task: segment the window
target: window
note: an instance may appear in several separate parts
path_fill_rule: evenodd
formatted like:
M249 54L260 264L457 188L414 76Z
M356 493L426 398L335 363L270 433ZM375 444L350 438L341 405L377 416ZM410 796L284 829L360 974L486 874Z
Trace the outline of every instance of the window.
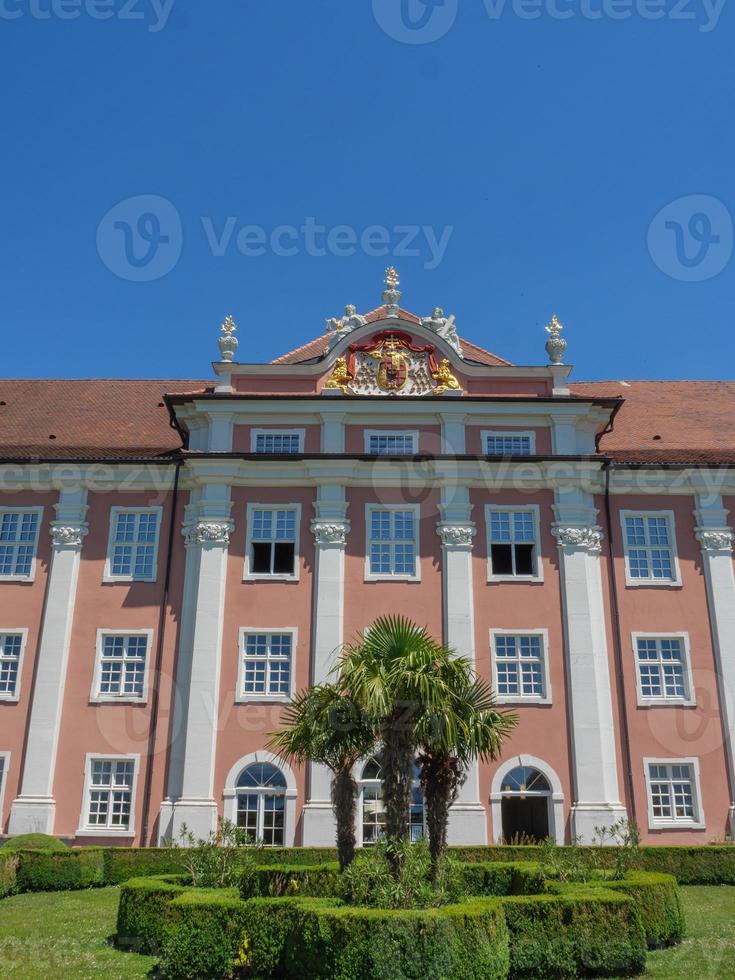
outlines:
M626 569L626 577L628 585L645 584L680 584L678 564L676 557L673 515L669 512L661 512L648 514L625 511L621 515L623 529Z
M486 507L486 517L489 541L489 578L494 579L530 579L541 580L541 569L538 553L538 507L532 506L509 509L492 506Z
M360 840L364 846L373 844L382 837L385 831L385 806L383 798L383 778L382 765L379 758L371 758L364 766L360 780L361 792L361 831ZM424 796L420 783L420 768L415 763L413 776L409 817L409 835L412 842L422 839L426 835Z
M132 818L133 790L136 764L133 758L119 759L89 758L86 818L86 829L108 832L132 830Z
M286 780L280 770L270 763L254 763L243 770L237 781L236 788L237 803L236 818L237 826L243 828L254 840L261 841L268 846L284 846Z
M253 697L269 697L288 698L291 693L292 663L293 649L295 645L295 631L252 632L241 630L241 666L239 687L241 700L247 700Z
M156 508L141 510L124 510L113 508L111 514L110 544L106 580L142 581L154 581L157 573L157 553L161 508Z
M412 455L417 452L418 440L418 433L414 431L392 431L394 432L366 430L365 435L366 452L375 455Z
M15 631L0 632L0 700L17 700L19 695L21 662L27 634L27 630L13 630Z
M494 682L499 701L530 701L542 703L550 703L550 688L548 672L548 659L546 653L548 638L547 631L542 630L524 633L495 630L490 633L491 647L493 655L493 670Z
M651 826L704 826L704 821L700 802L698 760L694 759L652 760L648 758L645 763L649 803L649 817Z
M253 429L251 435L251 451L260 454L298 454L303 452L304 434L304 429L276 430L267 430Z
M31 579L33 574L40 521L42 512L40 508L26 510L10 509L0 511L0 578L13 579Z
M482 435L485 454L492 456L513 456L530 455L535 452L535 432L519 432L515 433L505 432L490 432L484 431Z
M369 506L367 510L367 547L366 552L367 578L394 578L413 579L418 577L417 558L418 507L396 508L381 508Z
M633 640L638 674L638 692L640 704L671 703L694 704L694 694L690 675L688 638L685 634L679 635L655 636L648 634L634 634Z
M248 555L249 566L245 573L250 576L273 576L287 578L296 578L297 535L299 523L299 508L293 507L274 509L253 505L249 508L250 541Z
M143 631L132 633L123 633L100 631L98 635L98 664L93 699L110 700L144 700L146 687L146 666L148 650L152 635L151 631Z

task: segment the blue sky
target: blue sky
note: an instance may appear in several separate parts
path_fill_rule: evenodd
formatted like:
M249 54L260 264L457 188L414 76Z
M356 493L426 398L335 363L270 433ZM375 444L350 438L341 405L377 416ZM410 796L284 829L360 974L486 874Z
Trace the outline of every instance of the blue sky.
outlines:
M555 311L563 323L576 379L732 377L734 151L734 11L702 0L447 0L436 8L411 0L0 0L0 79L4 96L0 153L0 319L3 340L0 376L210 377L219 323L230 312L239 325L240 360L267 360L313 337L350 301L363 311L378 306L384 268L394 262L401 272L404 307L427 315L436 304L456 314L461 335L518 363L544 363L544 325Z

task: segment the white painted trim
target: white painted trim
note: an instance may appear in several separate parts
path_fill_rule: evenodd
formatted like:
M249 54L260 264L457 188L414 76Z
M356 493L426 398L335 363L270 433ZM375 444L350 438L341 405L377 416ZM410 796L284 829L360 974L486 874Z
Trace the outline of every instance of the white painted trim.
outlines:
M513 504L485 504L485 533L487 552L487 581L496 583L531 582L536 582L540 583L544 581L540 528L540 505L536 504L517 505ZM535 550L536 572L532 575L495 575L492 570L490 527L490 513L495 512L508 512L527 511L533 514L535 541Z
M4 575L0 574L0 584L4 582L31 582L35 581L38 547L43 521L43 514L44 510L43 506L12 507L4 505L0 507L0 519L4 513L15 513L19 514L30 513L36 513L38 516L37 531L31 562L30 571L28 575L16 575L18 574ZM38 486L32 489L38 490Z
M7 778L10 768L11 751L0 751L0 759L4 763L0 772L0 829L4 826L3 815L3 807L6 788L8 780Z
M25 649L27 644L29 630L25 627L15 628L10 628L0 627L0 635L21 635L21 643L18 661L17 680L16 686L13 694L8 694L0 692L0 702L7 703L16 703L19 701L22 681L22 672Z
M691 662L690 637L688 632L680 632L660 631L650 632L632 631L631 637L636 676L637 704L641 707L687 707L696 706L696 695L693 678ZM658 698L643 696L642 690L637 642L638 638L645 639L681 639L684 656L683 670L687 696L682 698L663 696Z
M243 581L299 581L300 571L301 503L266 503L248 502L246 510L246 533ZM253 515L256 510L291 510L295 512L294 571L293 575L253 573L250 570L250 547L252 542L253 528Z
M492 779L490 796L493 842L500 843L502 839L502 783L506 775L516 767L523 766L535 768L544 775L551 787L551 792L548 796L549 835L559 844L564 844L564 796L562 784L554 769L542 759L531 755L523 754L507 760L497 769Z
M665 758L643 757L643 761L647 798L647 806L649 830L662 829L706 829L701 791L699 759L695 757L673 758ZM653 818L652 810L651 780L649 768L651 764L662 765L691 765L693 778L692 784L695 810L697 817L693 820Z
M298 627L276 627L242 626L238 632L238 661L237 684L235 703L244 703L248 704L265 702L286 703L292 699L294 692L298 641ZM246 636L256 634L289 634L291 638L291 659L289 675L289 693L285 695L263 694L247 694L243 692L244 671L245 659L244 654L245 640Z
M492 681L497 703L502 704L535 705L552 705L552 699L549 660L549 631L545 628L519 629L490 628L489 633L492 673ZM495 638L499 635L526 636L540 636L542 649L542 669L544 688L544 693L543 697L523 695L500 695L498 687L498 677Z
M135 837L135 811L140 763L140 755L136 753L121 754L107 753L87 753L85 757L84 778L81 810L78 828L75 836L104 837L120 837L131 838ZM130 823L127 829L118 829L88 825L89 796L91 789L91 770L93 761L111 761L115 762L132 760L134 764L133 778L131 791Z
M298 436L298 448L295 454L300 454L304 452L305 433L305 428L277 428L251 428L250 452L254 454L263 455L279 455L275 453L258 453L256 446L258 436L277 435Z
M388 504L366 503L365 508L365 545L364 568L364 581L368 582L379 581L406 581L417 582L421 580L420 524L420 504ZM414 574L373 574L370 570L370 516L373 511L407 511L412 510L414 514L414 538L415 570Z
M154 650L153 643L154 629L114 629L102 627L97 629L95 665L93 670L92 685L89 700L91 704L133 704L142 705L147 704L148 680L151 669ZM148 640L146 650L146 657L143 681L143 691L141 696L123 695L116 696L99 692L101 677L102 655L104 638L108 636L146 636Z
M163 510L161 506L130 507L119 505L113 505L110 509L107 549L102 582L107 583L155 582L157 578L158 564L158 556ZM117 516L121 513L150 514L155 513L157 518L156 523L156 535L154 543L153 573L151 577L138 577L133 574L126 576L112 574L112 552L114 541L114 533Z
M480 431L481 447L481 453L496 458L503 458L498 454L489 454L486 450L487 437L506 438L512 438L527 437L529 440L529 455L533 456L536 452L536 435L535 431L529 430L508 430L502 431L496 430L484 429Z
M384 429L366 428L364 431L364 448L366 454L381 456L409 456L418 454L420 450L419 431L415 429ZM378 436L388 436L405 437L410 436L413 441L413 448L411 453L372 453L370 449L370 438Z
M626 509L621 509L620 514L621 534L623 543L626 587L682 587L682 582L678 555L675 516L673 510L657 509L636 510ZM633 578L630 573L629 549L625 523L626 517L665 517L668 522L669 533L671 541L670 546L672 558L673 579Z
M296 800L298 794L296 780L293 772L289 765L279 757L266 750L259 750L241 758L231 767L226 778L222 796L224 803L224 817L236 825L237 820L237 791L236 782L243 770L252 764L261 763L268 763L277 768L283 775L286 781L284 819L284 846L291 847L294 843L296 827Z

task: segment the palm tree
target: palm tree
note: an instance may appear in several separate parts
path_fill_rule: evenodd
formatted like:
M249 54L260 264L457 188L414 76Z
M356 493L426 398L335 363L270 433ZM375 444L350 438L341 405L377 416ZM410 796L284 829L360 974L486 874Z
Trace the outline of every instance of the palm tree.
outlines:
M355 829L358 788L351 771L358 761L372 751L375 741L375 730L352 700L334 684L322 684L303 691L285 708L284 728L270 734L269 747L283 759L301 764L314 762L328 767L332 772L331 797L336 823L336 840L340 866L342 870L353 861L355 850Z
M499 757L503 742L512 732L518 721L517 714L497 709L491 689L484 680L477 678L472 664L464 658L455 658L447 683L448 695L440 710L423 714L418 726L420 779L423 790L433 876L437 874L441 857L446 850L449 810L465 777L466 770L474 760L493 761ZM446 668L442 665L438 669L441 673Z

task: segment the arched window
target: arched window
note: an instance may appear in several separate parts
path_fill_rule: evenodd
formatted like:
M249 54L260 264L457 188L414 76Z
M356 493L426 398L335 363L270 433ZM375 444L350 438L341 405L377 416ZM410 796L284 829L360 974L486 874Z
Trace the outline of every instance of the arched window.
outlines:
M241 773L236 784L236 806L237 825L247 831L249 835L269 846L283 846L285 825L286 780L282 772L271 763L255 763L246 767Z
M545 776L538 770L529 766L518 766L505 775L502 780L502 795L517 795L522 796L547 795L551 794L551 788Z
M361 792L361 839L363 846L375 843L385 833L385 806L383 798L383 773L380 757L374 757L365 762L360 780ZM417 841L425 836L425 817L424 798L419 779L420 771L418 766L414 764L409 823L409 833L411 841Z
M551 827L551 813L550 808L552 793L551 787L545 775L533 766L521 765L512 769L502 778L501 787L502 800L501 807L503 838L510 843L527 842L528 839L542 840L549 835Z

